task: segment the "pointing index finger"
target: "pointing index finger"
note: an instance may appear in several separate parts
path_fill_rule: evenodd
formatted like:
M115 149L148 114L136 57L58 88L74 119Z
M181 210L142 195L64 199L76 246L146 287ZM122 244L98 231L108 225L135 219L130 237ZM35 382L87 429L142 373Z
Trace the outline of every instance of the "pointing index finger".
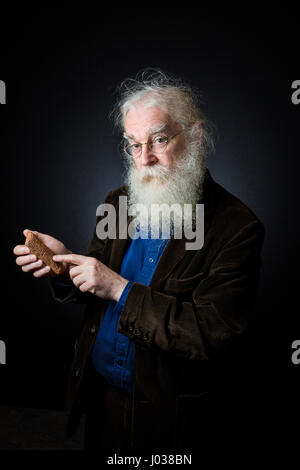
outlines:
M73 254L58 255L54 255L53 258L53 260L57 262L64 262L76 265L79 265L85 262L86 258L86 256L75 254L71 253Z

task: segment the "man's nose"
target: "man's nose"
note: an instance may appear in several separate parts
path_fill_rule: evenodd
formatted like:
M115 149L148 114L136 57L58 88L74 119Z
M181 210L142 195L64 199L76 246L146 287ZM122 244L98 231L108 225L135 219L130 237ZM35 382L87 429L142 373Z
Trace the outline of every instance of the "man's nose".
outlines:
M142 166L150 166L156 163L158 159L157 158L155 154L150 150L148 145L147 144L143 144L145 145L142 145L141 155L140 157Z

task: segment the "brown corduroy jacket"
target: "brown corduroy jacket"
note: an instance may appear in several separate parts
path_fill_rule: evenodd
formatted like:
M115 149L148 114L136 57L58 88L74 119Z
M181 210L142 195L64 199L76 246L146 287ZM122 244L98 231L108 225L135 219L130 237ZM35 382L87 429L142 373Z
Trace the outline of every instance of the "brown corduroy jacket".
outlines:
M248 328L253 308L261 261L260 254L264 236L264 227L252 211L239 200L215 182L207 171L201 203L204 203L204 244L200 250L185 250L186 239L171 238L162 255L149 286L135 282L129 292L119 320L118 331L135 342L134 370L134 383L131 437L132 449L150 450L162 448L174 450L197 446L199 437L194 430L200 425L209 434L208 428L217 418L219 412L226 404L222 397L223 386L230 377L226 375L227 365L239 352L239 341ZM76 428L80 414L84 411L84 396L88 398L88 361L107 303L92 294L83 294L75 287L65 298L60 298L53 287L54 297L61 302L81 302L87 304L81 332L75 343L75 353L70 372L67 391L66 409L69 416L69 434L73 433ZM122 259L130 239L101 240L96 236L96 226L86 254L101 261L117 272L120 270ZM117 215L119 195L127 195L126 185L110 192L105 202L114 204ZM86 394L80 393L84 387Z

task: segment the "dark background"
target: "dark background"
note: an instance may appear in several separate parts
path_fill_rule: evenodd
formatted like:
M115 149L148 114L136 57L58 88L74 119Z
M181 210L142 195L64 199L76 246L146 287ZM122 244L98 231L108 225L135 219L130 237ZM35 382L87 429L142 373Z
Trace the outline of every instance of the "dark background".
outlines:
M62 240L73 252L84 253L92 233L97 208L109 190L122 183L122 166L118 149L119 138L108 118L114 99L115 88L124 78L133 76L144 67L157 67L183 77L202 91L204 109L217 128L216 153L209 158L208 166L214 179L248 205L265 225L266 234L262 257L261 280L256 302L255 319L246 356L240 363L240 372L246 376L247 406L257 411L257 428L261 439L270 434L280 436L293 435L293 427L299 418L298 403L300 366L291 363L291 341L300 338L298 303L298 232L299 125L300 107L291 103L291 83L300 77L297 49L297 14L292 10L247 8L207 11L190 9L185 12L174 4L165 11L159 6L148 6L145 10L129 9L107 12L100 8L64 11L54 8L6 12L2 18L0 78L7 85L7 104L0 107L2 196L1 271L2 298L0 324L0 339L6 341L7 365L0 365L0 404L60 410L64 407L66 378L73 351L73 343L82 319L83 306L57 304L52 300L46 280L38 280L23 272L15 265L14 246L24 242L22 231L27 228L50 234Z

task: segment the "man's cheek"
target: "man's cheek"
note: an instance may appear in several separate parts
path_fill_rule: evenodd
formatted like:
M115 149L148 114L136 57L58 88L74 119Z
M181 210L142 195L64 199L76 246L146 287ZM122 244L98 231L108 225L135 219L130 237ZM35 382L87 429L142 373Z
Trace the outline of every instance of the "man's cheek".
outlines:
M135 169L140 170L142 166L140 159L136 159L136 161L135 159L133 165Z

